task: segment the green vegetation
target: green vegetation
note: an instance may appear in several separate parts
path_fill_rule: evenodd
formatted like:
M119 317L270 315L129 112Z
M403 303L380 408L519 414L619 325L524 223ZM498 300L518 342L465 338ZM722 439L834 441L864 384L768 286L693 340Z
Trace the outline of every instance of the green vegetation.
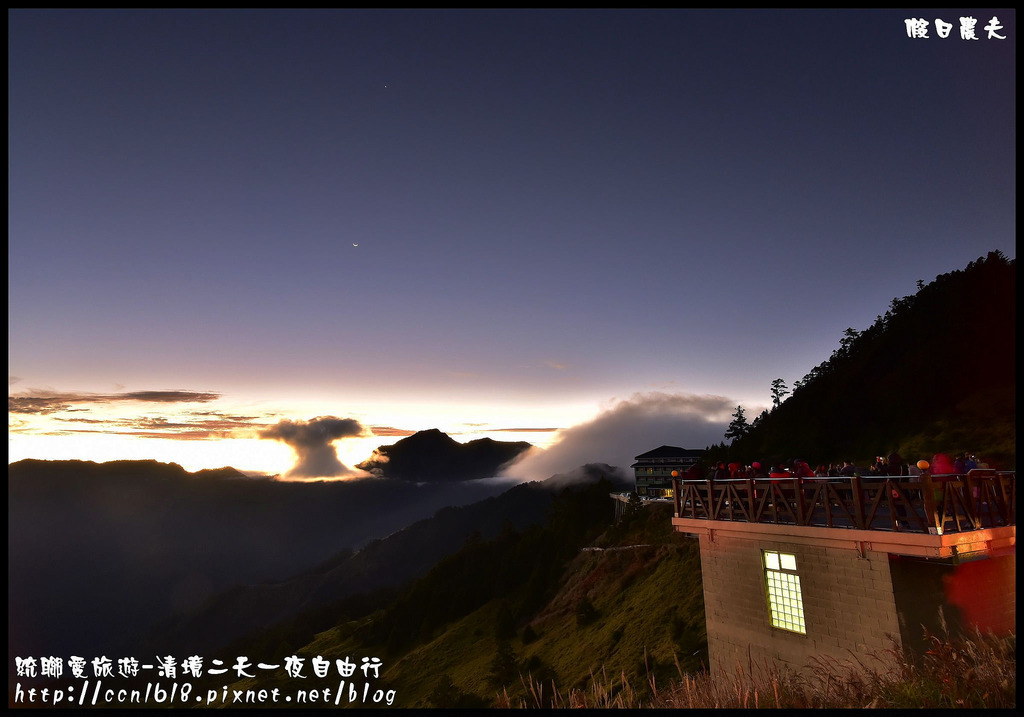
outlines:
M547 524L519 532L509 527L490 541L471 535L464 547L384 603L350 600L335 604L334 626L299 640L299 632L327 616L321 610L263 634L261 650L239 642L230 653L273 656L277 660L293 653L310 662L316 655L330 661L376 656L384 667L373 689L395 690L396 706L460 708L513 707L743 708L962 707L1012 707L1015 703L1015 638L976 634L970 637L928 636L932 649L917 657L898 648L845 663L822 657L798 672L768 664L737 666L735 671L709 676L699 552L695 541L672 531L670 504L654 503L629 512L613 526L606 481L588 486L566 490L554 500ZM231 690L274 689L294 693L298 681L271 673L232 685Z
M497 693L520 694L523 674L543 682L560 681L585 687L592 671L608 665L638 678L654 666L665 675L677 659L691 658L696 669L706 657L702 594L697 547L671 531L669 505L641 509L612 529L608 484L601 484L565 493L556 500L548 525L520 534L508 532L488 543L472 544L439 566L390 607L374 617L359 634L363 649L382 644L392 664L386 675L407 706L447 706L429 699L450 682L461 694L492 704ZM428 595L445 595L447 585L475 595L475 599L462 598L461 607L436 616ZM420 640L394 640L395 629L407 635L415 630ZM468 587L476 584L493 586L481 591ZM686 656L676 655L682 645L689 651ZM581 551L586 545L600 549Z
M496 705L500 707L612 708L841 709L868 708L927 709L963 708L967 709L1015 708L1015 636L999 637L977 633L969 640L927 635L932 647L922 659L912 659L897 647L885 655L871 655L866 660L846 663L819 659L802 674L772 665L738 666L735 672L711 676L706 672L687 674L681 668L675 681L664 686L651 675L641 691L634 687L637 683L624 675L611 679L606 671L587 688L573 688L564 692L552 685L546 686L534 680L525 682L527 696L517 698L503 692Z
M233 653L329 659L380 657L383 669L374 689L394 689L400 707L565 707L692 708L1015 707L1015 638L928 636L932 649L917 657L898 649L842 663L824 657L796 672L768 664L738 666L734 672L709 677L700 560L697 543L671 530L671 505L630 500L619 523L613 525L612 484L603 481L564 489L551 503L546 523L518 528L509 523L492 539L473 532L462 548L404 587L366 599L348 599L303 615L233 647ZM831 358L789 389L780 378L772 383L773 407L748 424L741 406L734 415L732 444L713 447L709 460L776 461L798 455L812 462L859 461L897 449L907 459L970 450L1007 469L1015 462L1014 263L995 252L899 301L867 331L848 329ZM233 684L232 689L295 689L294 681L275 675Z
M491 541L472 535L462 548L374 610L367 602L350 599L335 604L333 626L313 634L313 625L324 624L325 609L319 609L231 646L230 654L297 655L309 661L318 655L330 661L372 655L382 658L384 668L374 688L395 689L401 707L492 707L499 693L517 700L527 698L523 679L586 689L603 668L642 682L650 674L668 682L679 668L700 671L707 660L699 553L695 542L671 531L669 504L653 504L635 510L614 526L610 483L603 482L567 489L554 499L546 524L518 532L509 526ZM231 689L295 689L295 681L272 674L234 684Z
M928 285L920 283L916 294L893 299L888 310L865 331L847 328L832 356L795 383L790 397L781 378L772 382L773 409L758 416L747 428L730 425L731 445L712 446L706 460L774 463L800 456L812 465L849 460L862 466L874 461L872 457L896 451L906 460L930 459L934 453L955 454L972 451L1000 469L1015 469L1015 261L993 251L960 270L941 275Z

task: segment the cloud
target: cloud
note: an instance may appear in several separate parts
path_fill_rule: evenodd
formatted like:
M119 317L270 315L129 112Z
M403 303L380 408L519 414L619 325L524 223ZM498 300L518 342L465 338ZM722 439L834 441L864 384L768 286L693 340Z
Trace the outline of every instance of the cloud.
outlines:
M206 402L218 399L220 395L216 393L187 391L178 391L158 390L156 391L140 391L114 395L112 400L125 400L162 403L169 402Z
M235 416L218 412L189 412L183 419L174 421L161 417L138 416L125 418L105 419L60 416L50 419L55 422L89 427L63 428L53 431L40 432L26 423L19 427L43 435L68 435L74 433L88 433L112 435L127 435L135 437L180 440L204 440L228 438L251 432L253 428L261 427L255 416Z
M251 437L257 429L265 427L274 416L233 415L214 410L181 410L177 405L209 403L222 397L219 393L184 390L153 390L107 393L96 393L30 389L9 396L9 432L42 435L100 434L189 441L222 439L246 435ZM94 409L123 403L156 404L159 413L174 414L173 419L165 416L141 415L114 417L103 415L95 417ZM46 416L46 423L15 419L16 416Z
M484 432L488 433L495 432L529 432L548 433L558 431L559 427L505 427L503 428L493 427L493 424L485 422L467 422L460 425L467 430L458 431L459 434ZM450 430L448 435L454 435Z
M35 389L9 396L9 413L32 414L50 414L55 412L72 410L72 406L84 404L105 404L128 401L152 403L178 403L207 402L217 400L221 395L216 393L181 390L155 390L108 394L101 394L78 392L58 392Z
M515 427L511 428L498 428L490 429L490 431L497 432L537 432L541 433L558 431L560 429L553 427Z
M374 436L392 437L397 436L403 437L410 436L417 432L414 430L397 428L388 426L373 426L369 429Z
M590 421L559 432L556 443L546 450L533 449L505 470L505 474L522 480L543 480L554 474L570 471L581 465L601 462L618 467L628 472L635 456L663 445L672 445L692 449L700 449L723 440L724 434L736 404L735 400L719 396L684 394L644 393L619 401Z
M284 476L293 478L336 477L356 472L339 462L333 441L347 437L361 436L364 428L355 419L324 416L305 421L281 420L275 425L258 432L261 438L283 441L292 448L296 455L296 463Z

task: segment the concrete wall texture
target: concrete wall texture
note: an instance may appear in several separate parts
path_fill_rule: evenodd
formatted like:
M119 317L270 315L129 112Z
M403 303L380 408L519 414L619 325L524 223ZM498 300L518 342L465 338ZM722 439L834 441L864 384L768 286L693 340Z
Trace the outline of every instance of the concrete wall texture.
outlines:
M869 660L869 654L884 659L894 639L900 640L900 629L888 554L868 551L862 557L857 550L782 542L768 538L734 537L715 532L713 538L702 533L700 542L709 652L712 674L720 669L735 673L737 665L755 667L772 658L798 671L809 666L811 656L828 656L845 661L856 657ZM774 550L795 555L801 589L807 634L799 634L771 626L762 551Z
M962 625L968 631L976 628L984 632L992 632L999 635L1015 632L1015 555L1011 554L979 560L964 562L954 567L951 573L943 577L945 599L960 610Z

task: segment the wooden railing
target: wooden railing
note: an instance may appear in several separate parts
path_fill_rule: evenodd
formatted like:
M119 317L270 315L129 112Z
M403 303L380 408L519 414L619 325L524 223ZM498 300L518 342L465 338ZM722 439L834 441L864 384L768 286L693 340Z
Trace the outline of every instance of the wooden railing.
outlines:
M1015 472L982 469L963 475L925 475L913 477L887 476L870 477L697 480L673 479L675 516L681 518L804 526L941 534L1015 525Z

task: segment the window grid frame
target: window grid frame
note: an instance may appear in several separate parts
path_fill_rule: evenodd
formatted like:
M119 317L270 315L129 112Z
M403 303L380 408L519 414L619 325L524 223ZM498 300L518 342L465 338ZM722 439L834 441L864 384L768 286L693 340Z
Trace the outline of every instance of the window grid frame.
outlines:
M789 632L806 635L806 621L802 598L801 580L796 567L795 555L774 550L762 550L762 559L764 571L765 588L770 620L772 627ZM793 568L783 567L783 563L792 564Z

